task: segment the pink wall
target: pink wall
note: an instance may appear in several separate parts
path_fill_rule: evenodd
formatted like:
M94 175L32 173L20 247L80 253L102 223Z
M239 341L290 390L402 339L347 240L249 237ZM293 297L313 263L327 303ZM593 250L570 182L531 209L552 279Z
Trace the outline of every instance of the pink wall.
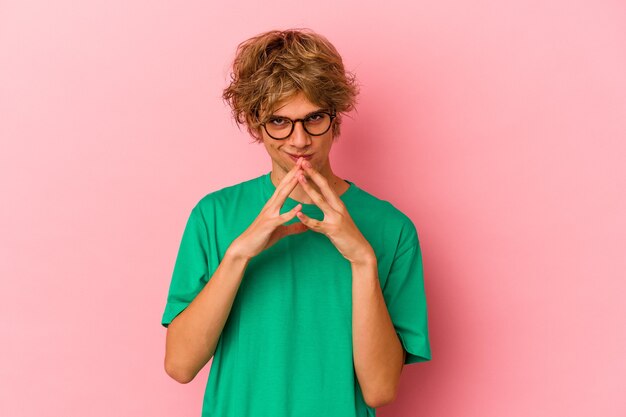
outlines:
M176 384L163 370L165 329L159 323L182 229L192 204L209 192L270 170L268 155L233 124L220 96L237 43L267 29L308 26L331 38L363 85L358 114L345 122L344 134L332 152L335 172L404 210L417 225L423 250L432 342L433 361L405 367L397 402L379 409L379 416L480 417L590 416L619 417L626 415L625 385L626 365L625 280L626 214L626 8L621 1L542 1L538 0L405 2L317 1L313 3L242 1L216 7L205 2L125 1L56 2L6 0L0 3L0 266L3 326L0 347L0 415L9 417L60 416L199 416L208 367L189 385Z

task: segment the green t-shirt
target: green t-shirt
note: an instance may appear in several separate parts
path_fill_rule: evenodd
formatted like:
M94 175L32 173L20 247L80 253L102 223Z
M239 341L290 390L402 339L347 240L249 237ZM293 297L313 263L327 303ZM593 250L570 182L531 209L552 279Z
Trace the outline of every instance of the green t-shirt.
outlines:
M375 417L375 410L365 403L354 369L352 350L352 277L350 264L325 235L309 230L303 233L287 236L250 260L215 351L204 396L202 417ZM379 199L347 181L351 185L340 197L357 226L373 248L377 256L379 280L394 327L407 353L405 364L431 360L421 251L415 226L409 218L387 201ZM198 294L213 274L230 244L252 223L275 190L269 172L256 178L206 194L192 209L180 243L162 321L166 327ZM306 215L321 220L324 212L313 204L303 204L302 210ZM280 212L284 213L299 203L288 197ZM300 221L295 217L289 223Z

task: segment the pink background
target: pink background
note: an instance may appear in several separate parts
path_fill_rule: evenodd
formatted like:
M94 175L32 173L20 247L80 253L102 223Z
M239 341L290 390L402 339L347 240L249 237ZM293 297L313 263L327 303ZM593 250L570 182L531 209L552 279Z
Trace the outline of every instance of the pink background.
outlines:
M165 329L159 325L180 237L191 207L206 193L267 172L271 165L265 150L236 127L220 98L237 43L270 28L309 27L329 37L363 85L357 113L345 121L343 134L331 153L335 172L381 198L391 201L415 221L423 250L433 361L405 367L396 403L377 409L380 416L470 417L586 416L621 417L626 415L626 305L625 301L626 195L626 7L622 1L517 0L409 2L316 1L306 3L250 0L214 5L204 2L126 1L0 1L0 289L3 324L0 348L0 416L199 416L209 365L187 386L170 379L163 370Z

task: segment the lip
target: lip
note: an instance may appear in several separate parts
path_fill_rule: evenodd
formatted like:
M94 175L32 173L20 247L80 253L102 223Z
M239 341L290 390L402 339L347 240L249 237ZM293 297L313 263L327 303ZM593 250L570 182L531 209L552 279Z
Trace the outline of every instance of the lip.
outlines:
M301 157L302 157L306 160L310 160L313 154L312 154L297 156L287 153L286 153L294 162L298 162L296 161Z

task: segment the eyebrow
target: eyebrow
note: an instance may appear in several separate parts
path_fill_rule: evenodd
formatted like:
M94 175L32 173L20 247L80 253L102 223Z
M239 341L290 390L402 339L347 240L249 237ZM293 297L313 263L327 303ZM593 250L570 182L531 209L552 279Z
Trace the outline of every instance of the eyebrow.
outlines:
M308 117L312 115L320 112L327 111L327 110L323 108L319 108L319 109L312 111L308 113L302 117L303 119ZM272 114L268 117L273 118L283 118L290 119L289 117L282 115L276 114Z

